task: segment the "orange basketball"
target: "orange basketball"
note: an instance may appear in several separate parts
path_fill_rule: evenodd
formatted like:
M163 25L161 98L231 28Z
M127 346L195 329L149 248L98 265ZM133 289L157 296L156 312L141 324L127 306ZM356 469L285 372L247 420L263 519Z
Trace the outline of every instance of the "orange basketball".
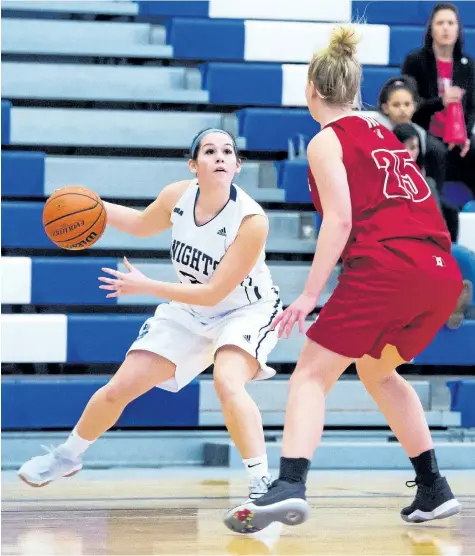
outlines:
M105 230L106 222L106 211L102 201L96 193L82 186L67 186L56 191L48 198L43 211L43 225L48 238L59 247L69 250L82 250L90 247L99 240Z

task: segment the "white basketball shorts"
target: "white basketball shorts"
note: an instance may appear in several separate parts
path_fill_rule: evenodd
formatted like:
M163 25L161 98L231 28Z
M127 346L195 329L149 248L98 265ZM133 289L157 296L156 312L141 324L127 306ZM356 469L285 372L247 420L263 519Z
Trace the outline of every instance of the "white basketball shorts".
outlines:
M282 310L280 299L252 304L207 321L184 305L172 302L159 305L154 316L148 319L141 328L138 336L129 349L128 353L135 350L143 350L155 353L169 360L176 365L175 377L156 386L168 391L177 392L213 364L216 351L221 347L227 345L237 346L254 357L260 364L260 368L253 380L262 380L275 376L275 371L266 365L268 355L275 346L278 340L276 331L269 329L274 317Z

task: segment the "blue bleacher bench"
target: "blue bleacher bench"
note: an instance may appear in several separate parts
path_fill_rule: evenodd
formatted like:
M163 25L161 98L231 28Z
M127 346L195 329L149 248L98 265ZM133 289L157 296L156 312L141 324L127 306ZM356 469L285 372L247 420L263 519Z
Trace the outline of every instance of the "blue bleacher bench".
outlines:
M203 88L208 91L210 103L216 104L280 106L306 106L305 87L307 80L307 66L303 64L299 65L291 64L269 64L251 63L209 62L200 66L203 78ZM389 78L399 74L398 68L388 67L364 66L363 70L362 91L363 106L376 106L380 89Z
M12 103L7 100L1 100L1 141L2 145L6 145L10 144L10 131L11 125L10 121L11 113L11 109Z
M237 111L236 115L238 119L239 135L246 138L246 149L253 151L288 151L288 139L298 134L302 134L311 137L319 131L319 126L312 118L307 110L301 109L292 110L275 108L246 108Z
M151 314L93 314L1 314L2 334L2 361L6 363L69 363L84 364L107 363L122 363L128 349L137 336L142 325ZM465 320L458 330L449 330L444 325L427 349L415 358L414 363L421 365L475 365L475 320ZM269 363L295 362L306 338L295 330L291 339L281 341L269 357Z
M46 153L38 152L5 151L1 153L1 166L2 195L6 196L27 197L44 197L45 165Z
M60 378L46 377L23 378L2 378L2 429L8 431L31 429L70 429L75 425L91 396L101 387L107 383L110 377L106 376L88 376ZM184 427L194 427L199 425L199 383L195 381L179 392L174 394L154 388L128 405L119 419L116 428Z
M461 426L465 428L475 427L475 380L467 379L463 380L448 381L447 385L451 393L451 410L454 411L460 412L461 416Z

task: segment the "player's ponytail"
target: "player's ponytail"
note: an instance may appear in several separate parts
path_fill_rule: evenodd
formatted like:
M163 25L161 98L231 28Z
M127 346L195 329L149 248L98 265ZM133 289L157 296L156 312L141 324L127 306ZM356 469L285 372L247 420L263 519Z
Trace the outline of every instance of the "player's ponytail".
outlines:
M319 96L332 105L347 105L354 106L359 103L361 76L361 66L356 57L356 51L359 38L356 27L349 25L337 25L332 32L328 47L315 53L309 65L308 72L308 80L313 83Z

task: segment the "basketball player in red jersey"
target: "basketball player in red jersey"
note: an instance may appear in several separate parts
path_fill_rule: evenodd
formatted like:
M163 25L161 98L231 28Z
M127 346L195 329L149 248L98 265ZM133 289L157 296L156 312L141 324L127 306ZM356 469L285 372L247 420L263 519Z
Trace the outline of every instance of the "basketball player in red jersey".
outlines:
M314 259L304 291L274 322L280 335L288 336L296 322L303 334L305 319L314 309L320 294L339 258L343 258L343 272L335 291L310 328L295 371L291 377L279 477L263 497L230 510L224 518L225 524L235 532L248 533L260 530L276 520L294 526L308 519L309 507L305 497L305 484L312 457L321 437L324 421L325 396L348 366L355 360L359 377L385 416L392 430L407 453L415 469L417 490L413 503L400 512L405 521L420 522L444 518L459 512L461 507L438 468L433 443L420 400L411 385L396 372L398 365L411 360L428 345L450 315L462 290L462 278L451 252L450 237L428 186L410 155L391 132L363 113L354 112L354 99L359 97L361 68L355 57L357 38L352 26L339 26L333 31L328 48L315 54L309 66L306 96L310 112L323 128L308 145L310 191L316 208L323 218Z

